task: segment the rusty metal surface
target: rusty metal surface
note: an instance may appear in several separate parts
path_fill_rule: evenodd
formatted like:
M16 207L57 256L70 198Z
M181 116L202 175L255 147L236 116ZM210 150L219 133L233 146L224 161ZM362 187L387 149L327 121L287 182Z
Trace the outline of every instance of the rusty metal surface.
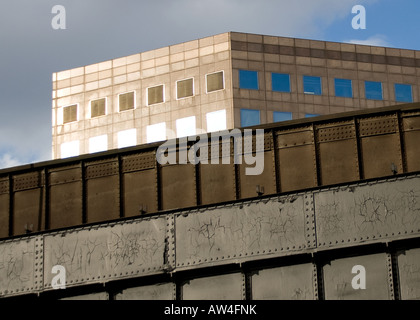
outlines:
M318 155L321 184L325 185L345 182L359 180L359 169L356 134L355 123L346 121L317 126Z
M256 191L256 187L259 186L264 188L263 194L267 195L276 193L276 178L274 162L274 152L270 150L263 153L264 169L262 173L258 175L246 175L246 168L250 168L250 165L243 163L239 166L239 184L240 198L248 198L255 197L259 194ZM251 167L256 165L254 163Z
M331 261L330 264L325 265L323 269L325 296L325 300L388 300L393 299L392 276L390 272L390 258L386 253L378 254L345 258ZM365 289L354 289L352 283L353 278L360 273L352 273L352 268L357 265L365 267L365 275L366 285Z
M230 164L222 164L222 158L220 158L218 164L200 164L199 178L200 184L200 199L202 204L209 204L228 201L236 199L235 167L233 163L233 157L229 157ZM218 187L214 188L216 184Z
M174 283L162 283L160 284L149 285L145 286L128 288L117 294L115 297L116 300L176 300L176 287Z
M399 275L400 287L400 294L402 300L413 300L411 299L420 300L420 248L413 249L407 250L399 253L398 258Z
M189 163L187 164L162 166L161 171L161 179L162 209L171 209L187 207L196 205L196 181L195 166Z
M420 233L420 176L409 177L411 178L391 179L377 183L363 184L356 184L314 193L316 219L317 241L318 248L347 245L352 245L356 243L365 243L416 235Z
M293 265L259 270L252 275L252 300L314 300L316 297L315 287L316 277L315 267L312 263L305 264Z
M226 260L241 260L262 255L280 255L289 254L293 251L301 251L314 246L314 231L310 227L313 223L311 211L304 206L311 206L312 200L301 194L297 195L280 197L220 207L215 207L209 210L187 212L175 215L176 249L176 255L177 267L182 267L211 264Z
M303 127L298 129L277 132L277 156L279 163L279 171L280 189L284 192L308 188L317 186L316 161L316 157L313 132L312 127Z
M44 221L44 217L42 197L42 188L35 188L37 189L32 189L20 191L15 193L13 199L13 206L14 210L13 219L13 234L25 234L28 230L32 232L42 230L42 221Z
M60 265L66 269L66 285L68 286L106 281L112 279L162 272L164 265L166 226L165 216L126 223L112 224L89 229L79 229L69 233L63 232L45 236L44 266L44 288L51 288L51 283L53 276L51 272L53 266Z
M5 193L4 194L0 194L0 236L1 238L9 236L9 201L10 199L9 194Z
M244 275L240 273L230 273L232 274L227 274L193 279L189 281L182 286L182 296L183 300L245 300L245 282Z
M32 237L20 240L8 241L0 243L0 296L7 296L37 291L38 289L42 288L42 270L43 266L42 257L42 241L40 237Z
M157 194L158 190L157 181L157 169L149 169L147 170L128 172L123 174L123 195L124 215L125 217L138 216L147 213L152 213L158 211L158 203Z

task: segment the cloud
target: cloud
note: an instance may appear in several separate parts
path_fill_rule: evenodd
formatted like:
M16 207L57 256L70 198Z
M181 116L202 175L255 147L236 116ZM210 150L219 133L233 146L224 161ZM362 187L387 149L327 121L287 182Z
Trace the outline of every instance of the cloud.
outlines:
M386 47L390 47L392 46L388 41L386 36L382 35L374 35L364 40L359 39L345 40L343 42L355 44L365 45L374 46Z
M14 156L8 153L1 155L0 156L0 169L2 169L17 166L22 164L22 162L14 157Z

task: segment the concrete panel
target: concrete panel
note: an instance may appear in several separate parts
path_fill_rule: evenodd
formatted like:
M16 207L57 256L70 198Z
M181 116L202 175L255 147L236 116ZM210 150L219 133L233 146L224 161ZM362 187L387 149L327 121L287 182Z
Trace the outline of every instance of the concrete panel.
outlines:
M400 295L402 300L420 300L420 248L412 249L400 253L398 256L399 277L400 283Z
M125 289L120 293L117 294L115 298L117 300L175 300L176 296L176 287L174 283L164 283L162 284L158 284L138 287L134 287Z
M325 300L388 300L393 299L392 280L391 276L389 272L390 268L390 259L386 253L345 258L331 261L330 264L325 265L323 269L325 296ZM358 271L352 272L354 266L363 266L365 271L365 288L358 288L357 284L362 284L363 280L358 280L362 275L362 271ZM352 283L355 276L355 280L356 290Z
M4 295L7 296L18 294L35 292L42 287L42 256L39 251L42 251L42 243L41 238L32 237L19 240L1 242L0 247L0 297Z
M316 275L314 264L300 264L298 265L294 265L260 270L252 275L252 299L255 300L314 300L316 297L315 291Z
M51 272L53 266L60 265L66 269L66 286L100 282L113 279L144 274L158 273L163 270L165 253L166 221L164 217L147 220L136 220L131 223L106 225L106 226L78 229L70 233L62 232L45 236L45 246L44 259L45 263L44 274L44 288L50 289L53 276Z
M183 285L182 290L182 296L183 300L241 300L245 299L245 283L244 276L240 273L229 274L193 279Z
M312 203L311 196L300 195L278 197L234 205L223 206L201 211L194 211L175 216L176 253L177 267L212 264L227 260L243 260L252 259L256 256L267 255L281 255L290 254L294 251L301 251L314 245L313 219L310 207Z
M394 239L419 234L420 230L420 219L419 215L420 209L420 176L391 180L368 184L356 184L324 191L314 194L317 237L317 246L321 248L346 245L363 242L373 242L385 239Z

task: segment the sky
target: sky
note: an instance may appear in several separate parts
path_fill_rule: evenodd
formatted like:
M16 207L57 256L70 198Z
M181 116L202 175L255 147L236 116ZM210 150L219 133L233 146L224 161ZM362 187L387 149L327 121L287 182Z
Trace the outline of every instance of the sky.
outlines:
M52 73L176 44L230 31L331 41L357 43L420 50L420 0L240 0L65 0L0 0L0 169L30 163L51 160ZM352 29L352 21L356 14L351 12L354 5L362 5L366 12L366 29ZM65 29L53 29L52 22L58 13L52 10L57 4L65 8Z

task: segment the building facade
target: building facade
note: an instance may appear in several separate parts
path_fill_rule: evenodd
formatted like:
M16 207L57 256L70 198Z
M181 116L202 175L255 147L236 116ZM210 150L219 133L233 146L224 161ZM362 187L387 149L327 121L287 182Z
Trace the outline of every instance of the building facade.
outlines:
M213 36L69 70L53 73L52 151L54 159L120 148L201 133L320 115L420 101L420 51L260 35L232 32Z

